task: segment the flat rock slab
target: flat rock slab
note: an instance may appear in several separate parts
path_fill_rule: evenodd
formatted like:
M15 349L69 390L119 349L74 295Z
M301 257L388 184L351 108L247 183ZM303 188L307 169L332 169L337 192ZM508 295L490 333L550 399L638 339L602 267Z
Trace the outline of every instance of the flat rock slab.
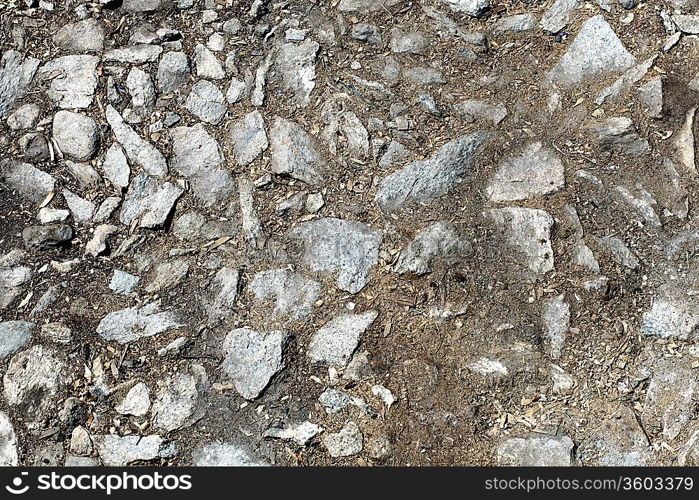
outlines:
M447 192L450 188L464 180L468 174L475 155L488 138L488 134L477 132L460 137L445 144L430 159L415 161L381 180L375 200L383 212L394 212L409 204L419 202L426 203Z
M100 321L96 331L105 340L118 342L122 344L133 342L145 337L150 337L185 325L178 322L175 314L169 311L160 312L157 304L153 303L140 307L136 306L116 311L108 314Z
M161 436L157 435L140 436L136 435L121 436L115 435L106 435L104 436L95 436L94 440L99 457L105 466L112 467L124 467L136 461L148 461L161 457L165 444Z
M382 240L381 230L372 231L369 226L360 222L331 218L326 218L299 224L289 234L289 238L300 243L302 247L299 257L300 264L311 271L327 274L337 274L336 283L339 289L353 293L359 292L368 282L370 269L377 263L379 246Z
M205 80L201 80L194 85L189 94L185 103L186 108L196 117L205 122L216 125L222 121L226 113L227 109L226 101L224 95L216 85L209 81Z
M208 288L209 296L206 300L205 307L210 321L216 321L229 315L233 308L238 293L239 279L240 275L238 270L230 267L222 267L216 274Z
M25 255L23 251L19 250L14 250L0 256L0 310L7 308L21 293L23 285L29 282L32 276L31 268L20 265L20 261Z
M224 360L222 366L223 371L231 378L238 393L246 399L251 400L257 398L268 385L273 376L284 369L283 351L290 337L288 333L283 331L259 332L244 328L232 330L226 337L223 346L223 352Z
M99 146L100 140L99 130L94 120L88 116L77 113L61 110L54 116L53 125L53 136L57 143L60 150L69 158L79 161L89 161L95 154Z
M17 447L17 441L15 432L12 424L8 416L5 412L0 411L0 467L16 467L19 461Z
M231 198L235 191L233 180L227 171L223 169L224 159L219 143L210 135L202 124L198 124L192 127L175 127L171 131L173 157L171 161L171 168L180 175L184 176L190 181L194 195L207 206L218 204Z
M159 228L163 226L169 217L176 202L183 193L182 189L168 182L161 183L154 178L142 173L133 179L120 213L119 220L126 225L130 225L135 219L139 217L139 227L148 228Z
M256 467L263 466L268 466L269 464L244 447L230 443L207 443L200 446L192 453L193 465L199 467L235 467L252 466Z
M574 442L567 436L535 436L526 438L510 438L499 445L496 451L497 462L499 466L538 467L572 466Z
M502 232L507 245L519 255L522 265L537 275L541 275L554 269L554 260L550 232L555 222L548 212L538 209L510 207L499 209L486 210L486 214Z
M36 72L40 62L37 58L26 57L20 52L13 50L7 50L3 54L0 60L0 118L12 110L16 101L24 96Z
M240 166L246 166L256 159L269 145L265 129L264 119L259 111L253 111L231 125L230 133L230 137L233 143L233 154L236 161Z
M454 225L448 222L438 222L427 227L420 231L416 236L402 251L394 267L394 271L400 274L411 273L418 275L422 275L430 272L433 261L442 260L448 263L452 263L472 252L472 246L467 240L459 236Z
M691 338L696 328L699 324L699 313L696 306L696 298L697 288L690 285L686 287L680 286L665 286L655 298L649 310L644 313L642 321L642 330L645 335L665 338L672 337L684 340Z
M271 168L274 173L291 177L310 184L318 184L322 182L323 178L322 174L325 169L325 163L322 158L314 138L294 122L280 117L275 117L270 131L271 155Z
M525 147L523 151L517 155L504 161L500 166L486 189L489 200L493 202L504 202L524 200L553 193L563 188L565 184L564 166L556 153L552 150L543 146L541 142L534 142Z
M317 42L308 39L300 43L286 43L279 48L275 64L281 75L283 89L293 93L292 101L302 108L310 104L310 95L315 87L315 60L320 46Z
M65 25L54 34L53 39L54 43L65 52L70 53L82 53L87 52L98 53L103 50L104 42L106 31L103 22L97 19L86 19L74 23L70 23Z
M60 57L48 62L41 67L37 75L41 80L50 80L50 84L46 94L60 107L64 109L84 109L89 107L92 103L98 82L97 66L100 62L100 57L88 55L70 55Z
M119 404L114 407L116 411L123 415L143 416L147 414L151 406L150 390L146 384L142 382L139 382L131 388Z
M256 273L250 285L250 289L254 295L257 310L265 311L264 315L270 315L275 318L284 321L291 321L300 319L310 314L312 307L320 295L321 287L319 283L287 269L278 269ZM262 307L270 301L275 305L271 310Z
M153 404L152 411L155 416L153 422L156 427L168 432L190 426L205 416L205 407L201 400L208 387L208 379L205 369L200 365L192 365L189 370L179 372L161 382Z
M363 446L363 435L355 422L348 422L341 430L336 433L327 434L322 441L329 453L332 457L343 457L356 455L362 452Z
M636 63L635 57L628 52L613 30L601 14L587 20L579 33L559 62L547 75L547 82L563 88L571 88L591 78L621 71L627 69Z
M335 317L318 330L311 339L308 349L308 355L311 360L325 363L331 366L342 367L347 365L358 345L362 334L367 330L378 316L378 311L368 311L361 314L346 314Z

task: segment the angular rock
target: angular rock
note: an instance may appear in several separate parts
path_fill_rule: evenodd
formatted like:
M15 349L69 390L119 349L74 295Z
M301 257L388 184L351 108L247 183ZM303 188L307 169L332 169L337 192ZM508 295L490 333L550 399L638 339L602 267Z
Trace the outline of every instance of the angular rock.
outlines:
M361 314L346 314L335 317L318 330L311 339L308 349L308 357L315 362L322 362L334 367L343 367L347 365L358 345L362 334L366 331L378 316L378 311L368 311Z
M498 446L496 453L497 465L502 466L533 467L563 467L573 465L573 453L574 443L568 436L541 436L535 435L527 438L511 438L506 440Z
M230 84L226 93L226 99L229 104L234 104L238 102L243 99L248 91L248 85L243 81L233 78Z
M685 172L696 177L697 173L694 128L694 123L697 107L694 107L688 110L683 124L680 129L675 135L673 142L676 149L676 155Z
M103 59L106 62L111 62L135 64L142 64L157 61L163 50L159 45L143 44L139 44L120 48L112 49L105 52Z
M31 280L32 273L30 268L18 265L24 254L21 250L14 250L4 254L0 254L0 310L4 309L10 305L20 294L22 285L23 285Z
M14 467L18 466L19 462L17 447L17 441L15 432L11 422L8 416L5 412L0 411L0 467Z
M381 181L375 199L382 211L387 212L396 211L409 204L419 202L426 203L445 193L453 186L463 181L469 173L471 165L476 154L488 137L485 133L476 132L451 141L445 144L429 159L416 161L386 177Z
M97 66L100 62L100 57L88 55L70 55L57 58L43 65L37 75L40 79L52 81L46 93L60 107L64 109L84 109L89 107L92 103L98 81Z
M184 52L167 52L162 57L158 66L157 79L157 84L161 93L166 94L172 93L180 88L189 81L191 74L190 65L187 56Z
M267 308L264 309L266 315L286 321L292 321L300 319L310 314L312 307L320 295L321 287L319 283L287 269L278 269L256 273L250 285L250 288L255 297L256 306L261 309L262 304L266 304L271 298L274 305L271 311Z
M207 131L201 123L191 127L175 127L171 131L173 157L171 161L171 168L180 175L187 177L191 184L194 195L207 206L214 205L229 200L233 194L235 189L232 178L222 167L224 160L219 144Z
M223 349L224 360L222 364L222 369L232 380L238 393L246 399L251 400L257 398L268 385L273 376L285 368L285 363L283 359L283 350L289 339L289 333L282 331L275 331L263 333L244 328L231 330L224 340Z
M337 9L341 12L352 12L367 13L376 11L385 8L392 7L400 3L405 0L382 0L381 2L377 2L374 0L341 0L337 6Z
M105 155L102 165L102 168L108 180L115 186L122 188L128 187L129 183L129 178L131 173L127 159L122 148L117 143L113 143L110 147Z
M208 387L208 380L206 372L203 366L196 364L186 371L181 371L163 381L156 395L156 399L153 403L152 410L154 417L153 422L156 427L168 432L190 426L205 416L205 407L202 400L203 395Z
M74 23L70 23L65 25L56 32L53 37L53 42L65 52L78 54L88 52L100 53L103 49L106 31L102 21L95 19L86 19Z
M168 182L160 184L157 179L141 173L133 179L120 213L120 221L126 225L130 225L136 218L140 218L138 227L149 228L158 228L163 226L167 220L176 202L183 193L181 189Z
M112 106L108 105L106 109L106 118L118 142L122 145L131 164L140 166L147 174L159 177L164 176L167 172L167 162L161 153L150 143L144 140L129 126L125 123L123 118Z
M496 32L508 32L517 33L534 30L537 23L537 18L535 14L531 13L527 13L525 14L520 14L503 17L496 22L494 28Z
M36 72L40 62L38 59L27 57L25 58L23 54L14 50L5 50L0 61L0 118L12 110L17 100L21 99L25 94Z
M281 74L282 84L282 88L294 94L292 102L300 107L306 107L310 102L310 95L315 87L315 61L319 48L319 44L312 40L306 40L301 43L287 43L282 45L279 49L275 63L278 70Z
M130 70L126 80L126 85L131 97L131 106L135 112L144 117L147 117L151 109L155 103L156 95L154 85L149 74L139 68L135 67Z
M230 314L235 302L237 296L239 284L239 274L238 270L228 267L222 267L216 274L208 288L210 292L209 298L206 302L205 306L209 319L213 320L217 320Z
M694 332L699 323L699 313L696 308L696 287L688 286L686 290L681 287L666 285L653 300L652 305L648 311L644 313L641 327L644 334L650 336L657 336L663 338L673 337L682 340L692 338Z
M658 75L643 85L638 90L638 100L642 103L644 112L648 117L658 119L662 117L663 113L663 81L662 76Z
M247 178L239 178L238 185L243 234L249 247L253 249L261 249L264 245L265 237L260 220L254 205L253 185Z
M303 130L298 124L280 117L275 117L270 133L271 151L271 168L274 173L281 175L286 175L310 184L318 184L322 182L325 165L314 138Z
M93 119L88 116L67 111L60 111L54 116L53 125L53 135L61 151L68 157L78 161L88 161L94 156L99 146L100 137L97 125Z
M124 467L134 462L137 462L153 460L166 454L166 444L160 435L141 436L137 435L118 436L109 434L111 435L95 436L94 440L99 457L104 465L110 467Z
M176 260L159 264L156 268L156 275L152 282L145 289L147 293L163 293L168 291L177 286L187 275L189 271L189 262L183 258Z
M358 427L355 423L350 421L338 432L327 434L323 439L323 443L331 456L336 458L350 456L360 454L363 448L363 435Z
M378 257L378 250L382 240L381 230L373 231L365 224L355 221L350 221L334 218L326 218L298 224L289 234L290 239L298 242L303 247L299 253L300 264L311 271L327 274L337 274L336 285L342 290L357 294L367 283L369 271L376 264Z
M482 100L476 99L469 99L454 106L454 110L462 117L469 122L482 121L491 121L493 125L498 125L507 115L507 109L502 103L494 105Z
M10 406L18 407L30 428L35 429L38 423L44 420L48 411L54 403L53 399L66 381L64 373L65 363L57 357L55 351L41 345L35 345L13 356L3 377L5 399Z
M193 465L200 467L232 467L253 466L257 467L270 465L260 458L254 455L248 450L240 446L229 443L209 443L200 446L192 453Z
M570 310L569 305L565 302L563 294L544 301L543 312L542 318L544 329L545 338L547 342L548 352L553 359L559 359L568 332L570 321Z
M438 222L427 227L419 232L415 238L402 250L399 258L394 267L394 271L400 274L411 273L418 275L429 273L433 262L438 259L450 264L472 252L471 244L465 239L460 237L454 225L448 222Z
M222 120L227 110L224 96L215 84L206 80L201 80L192 87L191 91L186 100L185 105L190 112L195 116L205 122L213 124L219 124Z
M51 175L37 168L30 164L15 160L5 159L0 162L0 180L9 190L16 191L22 197L32 202L38 203L45 199L48 194L54 190L55 180Z
M259 156L269 145L264 126L264 121L262 115L258 111L254 111L247 114L240 120L233 123L230 130L230 137L233 143L233 154L236 161L240 166L247 166Z
M590 128L594 135L596 142L600 148L606 151L614 151L633 156L642 156L649 153L650 148L647 140L639 136L636 128L631 119L627 117L610 117L598 124L591 124Z
M22 349L30 340L35 329L35 324L24 321L5 321L0 323L0 360Z
M639 267L640 262L636 256L619 237L603 237L599 239L600 243L607 249L618 263L630 269L635 269Z
M518 253L522 264L536 275L541 275L554 269L553 251L551 245L550 231L555 222L549 213L539 209L512 207L487 210L486 215L501 229L506 244Z
M118 226L103 224L96 227L92 239L86 244L85 251L86 254L95 257L107 251L108 247L108 240L110 236L118 231Z
M306 421L299 424L292 424L282 429L274 428L270 428L263 433L263 437L294 441L298 446L306 446L310 441L314 437L323 431L323 428L318 425L308 421Z
M601 105L606 101L613 101L625 95L630 90L632 86L644 77L653 65L658 55L653 56L628 70L611 85L603 90L594 100L595 104Z
M201 44L197 44L194 53L194 61L197 77L205 79L218 80L225 78L226 74L218 58L205 46Z
M156 335L172 329L175 329L185 325L179 323L175 314L169 311L160 312L157 304L151 303L141 307L137 306L115 311L108 314L100 321L96 331L102 338L108 341L115 341L123 344L136 341L142 338Z
M539 24L543 30L549 33L554 34L558 33L569 24L574 11L579 5L579 0L556 0L547 11L543 15Z
M69 344L72 338L72 332L70 328L59 322L52 323L48 323L41 326L41 337L60 344Z
M486 189L489 200L493 202L516 201L528 199L553 193L563 188L565 183L564 167L557 154L552 150L543 146L541 142L533 142L525 147L522 152L502 163Z
M115 269L108 288L119 295L127 295L133 293L133 290L140 280L139 277L123 271Z
M429 41L421 32L406 32L397 27L391 30L391 39L389 45L392 52L397 53L402 53L423 54L429 47Z
M63 189L62 194L75 221L81 224L87 223L91 219L94 214L96 207L93 203L85 199L66 189Z
M586 21L579 33L559 62L548 74L546 78L548 82L565 89L573 87L589 79L611 73L622 71L632 66L636 61L635 57L629 53L602 15L597 15Z
M7 117L7 124L11 130L22 130L34 128L41 113L40 109L36 104L31 103L21 106Z
M699 35L699 15L676 14L671 17L673 21L681 32L685 34L694 35Z
M49 250L65 244L71 240L73 236L73 231L72 227L66 224L54 224L43 226L30 226L25 228L22 232L22 236L26 247L31 250Z

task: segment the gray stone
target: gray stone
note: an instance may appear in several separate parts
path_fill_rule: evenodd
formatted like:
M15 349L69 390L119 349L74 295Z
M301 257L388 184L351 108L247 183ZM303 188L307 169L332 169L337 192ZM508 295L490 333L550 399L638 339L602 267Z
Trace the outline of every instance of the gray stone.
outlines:
M293 93L294 97L291 102L301 107L309 106L310 101L310 95L315 87L315 61L319 48L319 44L312 40L306 40L301 43L286 43L279 48L275 64L281 75L283 89Z
M160 435L150 435L144 436L134 435L120 436L111 434L102 436L94 436L94 440L99 457L105 466L112 467L124 467L134 462L141 461L148 461L161 457L166 448L166 444Z
M92 217L97 207L91 202L66 189L62 189L62 193L75 222L82 224L87 223Z
M490 8L491 4L489 0L442 0L442 2L449 6L454 12L463 13L476 18L483 16Z
M667 285L661 288L660 293L654 297L650 309L644 313L641 326L643 334L665 338L671 337L683 340L692 338L695 330L699 323L699 313L696 309L696 302L694 293L698 291L696 286L692 288L691 284L686 288L675 285Z
M527 438L511 438L504 441L497 448L496 453L497 465L502 466L533 467L561 467L573 465L573 453L574 443L568 436L549 436L535 435Z
M18 144L23 157L28 160L32 161L45 161L50 159L50 153L46 137L40 133L28 133L19 138Z
M121 188L128 187L131 172L126 157L122 148L117 143L113 143L108 150L102 163L102 168L108 180L115 186Z
M106 118L118 142L122 145L131 164L139 166L148 174L158 177L164 176L167 172L167 162L161 153L150 143L144 140L129 126L125 123L123 117L109 104L106 108Z
M239 274L238 270L228 267L222 267L216 274L208 288L209 292L209 297L206 302L205 306L209 319L214 321L228 316L231 312L235 302L237 295L239 283Z
M23 130L33 128L37 122L41 112L40 108L36 104L30 103L22 106L7 117L7 124L11 130Z
M635 57L628 52L602 15L598 15L591 18L583 25L582 29L559 62L547 75L547 81L563 88L571 88L589 79L611 73L622 71L632 66L636 61Z
M594 430L593 438L588 446L582 446L579 450L579 455L587 454L591 452L598 457L598 461L595 465L606 467L621 467L644 466L648 465L652 456L650 452L650 444L644 430L639 424L637 416L633 410L622 404L614 414L602 421L601 425Z
M35 74L40 62L38 59L27 57L25 58L23 54L14 50L5 50L0 61L0 118L12 110L17 100L21 99L25 94Z
M88 189L98 189L102 183L102 178L90 164L86 163L77 163L66 159L65 164L68 172L80 183L81 187Z
M404 78L411 83L418 86L426 86L441 85L445 83L445 81L442 73L436 69L425 67L416 67L407 69L403 72Z
M197 77L206 79L217 80L225 78L226 74L220 62L214 53L210 51L207 47L201 44L197 44L194 53L194 61Z
M501 103L494 105L482 100L476 99L471 99L461 102L454 106L454 109L457 114L469 122L492 122L493 125L498 125L508 114L506 107Z
M167 292L179 285L185 278L189 271L189 262L184 259L181 259L159 264L156 268L156 275L152 282L146 286L145 291L152 294L157 293L162 293Z
M643 106L643 111L648 117L657 119L662 117L663 113L663 81L662 76L658 75L650 80L645 84L639 87L638 92L638 97Z
M336 285L342 290L357 294L367 283L370 269L377 263L378 251L382 238L381 230L372 231L368 225L355 221L350 221L334 218L325 218L317 220L304 222L296 226L289 234L289 238L298 242L303 247L299 253L299 260L302 266L312 271L327 274L337 274Z
M190 112L198 118L205 122L213 124L219 124L222 120L227 110L226 102L223 94L215 84L206 80L201 80L194 85L186 100L185 105Z
M253 249L260 249L264 246L265 236L261 223L254 205L254 187L248 178L239 178L238 182L238 186L240 206L240 215L243 235L248 246Z
M579 2L578 0L555 0L551 6L544 14L541 19L540 24L543 30L554 35L559 32L568 25L575 9L577 9Z
M504 161L498 169L486 189L489 200L493 202L516 201L528 199L553 193L563 188L565 183L564 167L557 154L552 150L543 146L541 142L533 142L526 146L522 152L515 156Z
M311 339L308 349L308 357L315 362L322 362L334 367L343 367L347 365L358 345L362 334L366 331L378 316L377 311L368 311L361 314L346 314L335 317L318 330Z
M0 359L4 358L22 349L30 340L35 329L35 324L24 321L5 321L0 323Z
M226 375L231 378L236 389L245 399L252 400L258 397L269 384L272 377L286 367L283 358L283 350L289 339L289 333L282 331L275 331L263 333L244 328L231 330L224 340L223 349L224 358L222 368Z
M431 264L438 259L453 264L459 259L473 252L470 242L459 236L454 225L448 222L438 222L427 227L420 231L412 241L402 250L394 269L398 274L409 273L420 275L431 272Z
M306 446L311 440L314 437L323 431L322 427L309 421L306 421L301 423L288 425L282 429L273 427L268 429L263 433L263 437L270 438L294 441L298 446Z
M66 364L58 358L53 350L40 345L35 345L30 348L16 354L12 357L3 378L5 399L9 405L21 409L22 417L31 429L35 429L46 417L48 411L54 403L53 399L66 381L64 373Z
M278 269L269 271L260 272L255 275L250 285L258 310L264 310L264 317L270 316L275 319L292 321L300 319L309 315L314 304L320 295L321 287L319 283L287 269ZM274 305L272 309L261 307L271 299Z
M604 89L594 100L595 104L601 105L606 101L614 101L626 95L633 85L642 79L646 75L657 59L657 55L653 55L641 63L629 69L609 86Z
M151 303L141 307L137 306L115 311L108 314L100 321L96 331L102 338L108 341L115 341L123 344L136 341L142 338L156 335L183 326L177 319L174 313L167 311L160 312L157 304Z
M100 62L100 57L88 55L70 55L57 58L44 64L40 69L37 76L42 80L51 80L50 86L47 91L47 95L56 102L59 107L66 109L84 109L89 107L92 103L95 91L98 83L97 66Z
M699 35L699 15L676 14L672 16L672 19L680 31L685 34L694 35Z
M359 352L355 354L347 365L343 373L343 378L348 380L357 381L363 380L371 376L372 371L368 355L366 351L364 352Z
M31 250L49 250L65 244L71 240L73 236L73 231L72 227L66 224L53 224L44 226L28 226L22 232L22 236L26 247Z
M374 0L340 0L336 8L341 12L351 12L368 13L394 6L404 1L405 0L382 0L378 1Z
M120 213L120 221L126 225L130 225L135 219L140 218L138 227L149 228L158 228L164 225L173 209L176 202L183 193L181 189L168 182L160 184L157 179L141 173L133 179Z
M122 4L122 8L128 12L139 13L153 12L158 10L162 10L170 6L172 4L167 0L123 0Z
M239 80L233 77L226 93L226 99L229 104L234 104L238 102L244 98L248 90L248 85L243 81Z
M189 62L187 55L183 52L166 52L162 57L158 66L157 79L157 84L161 93L168 94L177 90L189 81L191 74Z
M619 237L603 237L598 240L608 251L618 263L630 269L635 269L639 267L640 262L636 256Z
M41 325L40 333L41 337L56 343L63 344L69 344L72 338L72 333L71 329L62 323L58 322L54 322Z
M45 199L48 194L54 190L55 180L51 175L37 168L30 164L15 160L5 159L0 162L0 181L10 190L15 191L22 197L30 201L38 203Z
M133 290L140 280L138 276L116 269L115 269L108 288L119 295L127 295L133 293Z
M72 432L69 446L70 452L79 455L90 455L93 450L93 446L92 441L88 432L84 427L78 425Z
M218 142L210 135L202 124L198 124L192 127L176 127L171 130L172 150L171 168L180 175L187 177L190 183L194 194L206 207L229 200L235 191L232 178L222 167L225 162Z
M379 29L376 26L365 23L355 23L352 28L351 35L353 39L368 43L377 46L381 46L383 42Z
M445 144L429 159L412 162L400 170L386 177L380 182L377 194L375 199L382 211L387 212L397 211L406 205L417 202L426 203L444 194L453 186L463 181L468 175L475 155L488 138L488 134L477 132L460 137Z
M554 269L554 260L550 234L554 221L549 213L539 209L511 207L498 209L493 209L486 211L486 216L492 220L502 233L506 245L515 251L518 255L522 264L536 275L541 275Z
M59 209L55 209L48 207L44 207L39 210L37 217L41 224L49 224L59 222L63 222L70 216L70 212L67 210Z
M494 28L496 32L508 32L517 33L530 31L536 28L537 18L535 14L531 13L521 14L513 15L501 18L495 23Z
M426 52L430 44L428 39L421 32L406 32L397 27L391 30L391 39L389 45L392 52L399 53L403 53L422 54Z
M543 306L542 322L543 322L545 338L547 342L548 352L553 359L559 359L569 329L570 319L570 310L569 306L564 299L564 295L560 295L546 300Z
M135 67L130 70L126 80L126 86L131 96L131 107L142 116L146 117L155 103L156 96L155 87L149 74L139 68Z
M54 116L53 125L53 136L62 152L68 157L78 161L88 161L94 156L99 146L100 139L99 130L94 120L88 116L67 111L60 111Z
M65 25L54 34L53 40L56 45L61 48L63 52L78 54L88 52L93 52L97 53L102 52L104 44L104 40L106 32L103 24L100 20L94 19L86 19L74 23L70 23Z
M22 285L23 285L31 280L32 273L30 268L19 265L19 261L24 257L24 252L17 250L13 250L5 254L0 254L0 310L4 309L10 305L21 292Z
M118 208L122 201L120 197L113 196L105 199L100 205L92 220L93 223L98 224L102 223L110 219L115 210Z
M108 241L112 234L116 233L118 231L118 227L114 225L103 224L96 227L92 237L85 247L85 254L95 257L106 252L109 248Z
M162 46L147 44L138 44L121 48L113 49L106 51L103 57L104 62L111 62L135 64L142 64L157 61L163 50Z
M71 454L67 454L65 459L64 466L67 467L99 467L100 464L97 458L91 457L84 457L76 456Z
M363 435L358 427L355 423L350 421L338 432L327 434L323 439L323 443L331 456L335 458L356 455L362 452L363 446Z
M229 443L207 443L199 446L192 454L193 461L193 465L199 467L220 467L265 466L270 465L243 447Z
M16 435L11 421L5 412L0 411L0 467L15 467L19 465Z
M280 117L275 117L270 133L271 151L271 169L275 174L286 175L310 184L318 184L322 182L325 165L314 138L303 130L298 124Z
M675 133L675 137L673 141L676 151L676 156L685 172L693 176L697 175L694 128L694 121L697 109L696 106L689 109L685 115L685 119L679 130Z
M158 428L168 432L190 426L205 416L206 411L202 399L204 394L208 387L208 379L205 369L200 365L196 364L191 366L189 370L179 372L159 383L159 388L151 410L154 415L153 424Z
M254 111L247 114L240 120L233 123L230 130L230 137L233 143L233 154L236 161L240 166L247 166L259 156L262 152L266 150L269 144L265 130L263 117L258 111Z
M613 151L633 156L643 156L649 154L650 148L647 140L641 137L631 119L627 117L610 117L598 124L594 123L589 126L594 136L596 142L603 151Z

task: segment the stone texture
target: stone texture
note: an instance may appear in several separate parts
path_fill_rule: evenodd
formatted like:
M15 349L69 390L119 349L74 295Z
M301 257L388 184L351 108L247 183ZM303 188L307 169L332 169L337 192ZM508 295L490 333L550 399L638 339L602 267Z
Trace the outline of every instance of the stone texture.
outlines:
M379 314L375 311L368 311L361 314L347 314L335 317L318 330L311 339L308 349L308 355L312 361L325 363L332 366L341 367L346 366L359 343L361 336L375 320Z

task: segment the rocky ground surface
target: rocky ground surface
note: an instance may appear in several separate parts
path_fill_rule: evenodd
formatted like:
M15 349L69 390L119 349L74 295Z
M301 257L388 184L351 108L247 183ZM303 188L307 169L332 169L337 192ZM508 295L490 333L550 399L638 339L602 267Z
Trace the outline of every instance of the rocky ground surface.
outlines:
M0 465L452 465L699 465L699 263L698 194L695 135L699 132L699 3L695 0L280 0L9 0L0 3Z

